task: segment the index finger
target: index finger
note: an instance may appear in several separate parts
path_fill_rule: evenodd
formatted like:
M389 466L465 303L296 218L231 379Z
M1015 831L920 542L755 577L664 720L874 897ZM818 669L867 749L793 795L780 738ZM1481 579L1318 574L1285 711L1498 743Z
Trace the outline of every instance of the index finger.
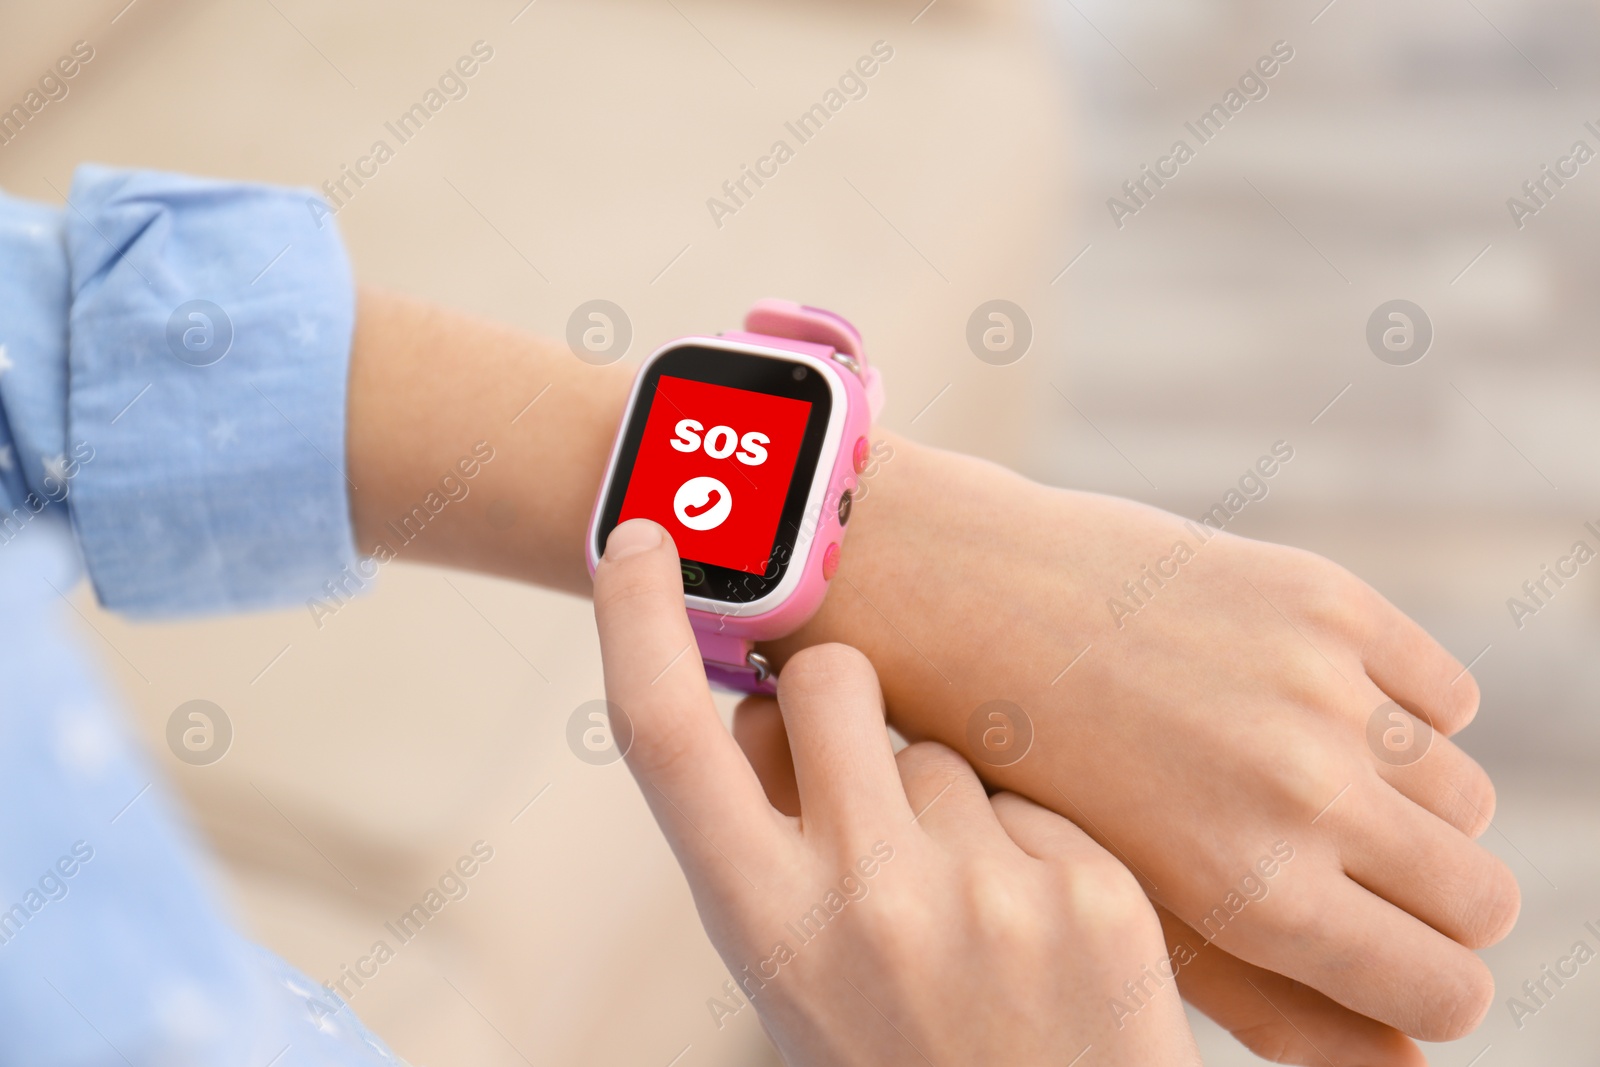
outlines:
M620 524L611 533L594 577L594 606L601 644L607 699L629 719L633 738L625 758L671 846L691 876L731 867L747 880L774 855L783 823L771 807L756 776L714 706L685 606L679 560L670 536L657 524L639 518Z

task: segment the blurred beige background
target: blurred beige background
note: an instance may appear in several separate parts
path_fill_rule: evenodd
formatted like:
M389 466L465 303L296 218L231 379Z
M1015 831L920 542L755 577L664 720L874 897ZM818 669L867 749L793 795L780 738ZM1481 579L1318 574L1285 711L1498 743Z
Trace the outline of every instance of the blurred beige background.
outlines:
M1396 5L1248 0L923 0L865 3L627 0L317 5L306 0L117 0L0 8L0 101L12 101L79 38L97 57L0 156L0 186L51 201L83 160L318 186L356 159L478 39L495 57L338 215L359 276L558 337L573 307L599 296L624 306L636 330L630 360L675 334L733 326L751 298L785 294L839 309L861 325L892 386L885 424L928 441L989 455L1042 480L1127 495L1198 515L1280 438L1297 456L1239 521L1246 533L1309 547L1349 565L1435 631L1482 679L1485 711L1463 741L1500 783L1501 812L1487 840L1523 881L1525 916L1513 937L1487 954L1503 996L1478 1035L1431 1051L1438 1065L1591 1064L1600 1039L1600 974L1583 973L1519 1031L1503 999L1600 919L1600 729L1593 710L1600 579L1586 573L1519 632L1504 603L1600 516L1600 374L1594 361L1597 177L1586 170L1519 232L1504 202L1600 117L1600 24L1591 5L1545 0ZM379 589L316 626L307 610L177 625L128 625L80 598L91 642L144 724L154 754L219 852L218 877L257 936L319 980L337 977L476 840L496 850L469 890L352 997L354 1008L418 1067L457 1064L761 1064L771 1057L750 1011L718 1031L704 1005L727 975L699 929L685 887L622 766L589 767L566 748L567 717L601 690L587 603L493 580L402 565L385 569ZM704 203L881 38L896 50L869 88L719 230ZM1281 39L1296 51L1269 87L1119 230L1105 204ZM172 758L162 734L174 707L198 697L223 706L237 733L226 759L197 769ZM1437 331L1427 358L1407 368L1381 364L1363 340L1368 314L1394 297L1420 303ZM993 297L1022 305L1036 334L1025 359L990 367L966 348L967 316ZM1209 1064L1257 1062L1197 1019Z

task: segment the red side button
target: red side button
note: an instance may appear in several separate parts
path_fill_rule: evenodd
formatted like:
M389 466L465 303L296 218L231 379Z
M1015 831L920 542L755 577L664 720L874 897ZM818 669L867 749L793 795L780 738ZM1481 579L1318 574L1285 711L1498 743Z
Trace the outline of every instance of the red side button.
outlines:
M830 543L824 553L822 564L822 573L825 580L831 580L837 572L840 560L840 546L836 543Z
M864 472L870 460L870 446L867 438L863 436L856 441L853 450L853 464L855 472L859 474Z

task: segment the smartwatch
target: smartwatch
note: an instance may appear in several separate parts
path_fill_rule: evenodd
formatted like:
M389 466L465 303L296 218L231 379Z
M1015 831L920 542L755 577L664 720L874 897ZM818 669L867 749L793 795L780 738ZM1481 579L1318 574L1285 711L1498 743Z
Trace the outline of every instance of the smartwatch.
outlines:
M589 526L585 556L592 575L614 526L633 517L653 520L670 532L679 552L687 608L709 681L739 692L775 692L772 667L752 646L794 632L816 612L836 571L859 477L871 461L870 427L883 402L881 377L866 361L860 334L836 313L770 298L751 307L740 332L678 338L646 358L633 385Z

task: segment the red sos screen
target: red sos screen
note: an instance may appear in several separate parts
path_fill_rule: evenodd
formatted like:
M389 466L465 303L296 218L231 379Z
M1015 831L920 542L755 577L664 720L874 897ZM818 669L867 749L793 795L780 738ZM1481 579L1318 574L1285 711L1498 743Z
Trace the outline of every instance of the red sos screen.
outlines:
M632 463L632 469L615 523L642 516L663 525L671 534L682 558L753 575L767 571L796 472L813 405L810 400L662 374L657 377Z

